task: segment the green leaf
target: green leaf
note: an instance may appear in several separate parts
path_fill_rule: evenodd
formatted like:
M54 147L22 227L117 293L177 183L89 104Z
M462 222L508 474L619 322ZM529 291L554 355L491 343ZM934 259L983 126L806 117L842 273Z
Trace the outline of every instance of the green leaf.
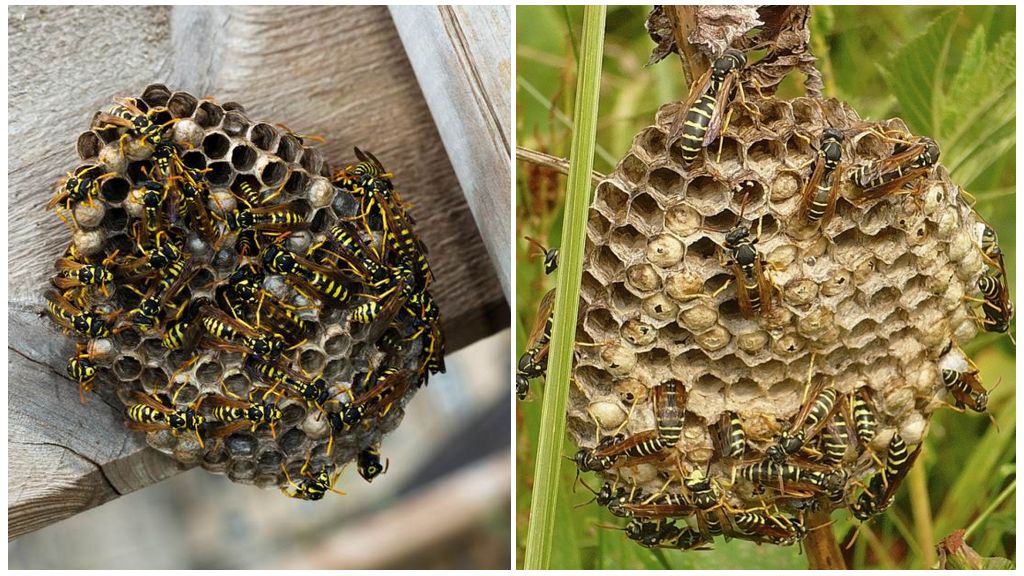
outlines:
M950 44L960 10L950 9L934 20L924 33L901 47L882 69L883 76L900 103L902 115L911 129L922 134L938 134L939 117L937 113L944 89L942 82Z
M556 545L555 530L563 445L566 423L565 416L577 319L579 294L582 272L583 254L595 144L606 13L605 6L585 6L574 116L562 243L560 250L560 267L546 382L543 399L535 472L535 480L524 564L525 569L546 569L550 566L553 549Z

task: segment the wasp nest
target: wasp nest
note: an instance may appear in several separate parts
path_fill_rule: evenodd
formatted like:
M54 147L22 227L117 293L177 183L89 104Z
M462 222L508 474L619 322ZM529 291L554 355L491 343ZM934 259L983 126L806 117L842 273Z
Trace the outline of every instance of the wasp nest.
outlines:
M979 313L984 276L994 272L998 247L983 238L990 230L968 206L926 140L913 136L900 120L867 123L843 102L808 97L785 101L748 94L730 105L732 116L726 130L691 162L685 160L687 139L669 137L683 111L677 103L661 107L654 124L640 132L612 175L599 185L589 213L573 384L570 391L567 428L582 449L576 461L585 470L599 471L608 481L597 499L618 515L634 518L627 533L644 544L685 548L705 544L717 533L788 545L802 538L804 511L850 508L861 520L884 509L912 448L924 439L932 413L948 404L984 410L984 400L972 366L958 347L992 324ZM823 136L837 131L842 163L818 181L827 189L837 177L834 213L815 220L804 206L807 183L827 154ZM927 166L914 165L915 176L877 198L865 192L870 167L913 148L933 155ZM698 529L680 528L668 522L685 518ZM878 472L886 461L893 467L884 480Z
M88 392L97 378L113 387L125 406L129 426L147 432L147 443L183 463L200 465L240 483L286 487L290 495L310 499L322 498L342 464L358 457L360 473L368 480L382 472L377 446L382 436L399 425L405 404L430 373L443 370L443 341L429 289L431 278L423 250L387 174L374 157L356 150L362 161L334 174L319 150L282 126L252 121L239 103L217 103L151 84L138 98L122 99L110 112L98 113L76 144L81 161L49 204L74 231L47 298L52 317L80 341L67 370Z

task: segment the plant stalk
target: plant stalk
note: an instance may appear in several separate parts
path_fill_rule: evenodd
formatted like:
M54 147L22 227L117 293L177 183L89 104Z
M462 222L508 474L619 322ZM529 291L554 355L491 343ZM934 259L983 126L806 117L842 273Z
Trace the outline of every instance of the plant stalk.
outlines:
M594 155L606 11L606 6L585 6L573 124L574 128L571 146L556 301L538 441L534 488L524 562L524 570L549 569L552 549L555 544L554 529L562 458L561 454L566 424L565 416L577 321L585 235L589 204L591 175Z
M846 570L845 561L833 530L829 512L818 511L809 515L807 522L807 538L803 541L808 560L809 568L815 570Z
M534 150L518 146L516 148L516 159L539 166L549 168L561 174L568 175L570 162L565 159ZM605 176L593 169L591 177L592 184L595 186L605 179Z

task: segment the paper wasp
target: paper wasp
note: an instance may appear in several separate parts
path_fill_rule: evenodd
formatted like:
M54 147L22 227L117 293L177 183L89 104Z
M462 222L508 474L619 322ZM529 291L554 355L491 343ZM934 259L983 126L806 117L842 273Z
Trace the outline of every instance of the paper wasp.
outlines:
M699 531L689 527L680 528L675 526L674 522L663 520L656 522L651 522L635 519L625 529L627 537L648 548L666 548L682 550L688 550L697 549L701 546L709 543L712 541Z
M550 341L555 300L555 288L544 295L540 303L531 331L526 340L526 350L519 360L517 368L516 381L516 396L521 400L525 399L529 391L529 380L534 378L543 377L546 369Z
M738 73L746 65L746 58L743 52L729 48L714 62L712 66L692 87L687 101L680 110L686 110L685 116L679 115L670 130L669 143L681 139L682 159L686 164L694 161L702 148L714 141L718 136L722 125L722 118L729 101Z
M129 98L127 99L114 99L119 104L112 109L110 113L100 113L96 120L101 124L100 128L128 128L119 142L123 153L124 139L130 136L138 138L143 145L155 148L164 141L163 131L178 120L173 118L165 123L158 123L154 121L156 116L167 112L166 108L154 108L150 109L139 99Z
M275 327L275 331L282 336L289 345L294 345L303 340L310 329L309 323L297 314L298 308L283 302L262 288L264 274L252 263L240 264L227 280L216 288L215 297L221 309L229 312L233 316L258 328L266 323Z
M165 231L161 230L156 236L155 242L151 244L139 242L138 247L143 256L128 256L116 268L117 275L127 282L131 282L152 274L164 269L181 258L181 249L170 239Z
M272 384L283 386L286 390L294 392L308 404L322 410L329 396L328 383L321 377L313 378L305 377L279 365L255 356L248 356L246 360L246 367L262 379Z
M842 463L845 457L849 441L849 427L842 411L838 411L826 425L821 434L821 444L822 448L821 453L820 462L825 465L838 465Z
M388 413L395 402L403 397L413 381L410 371L391 368L387 368L377 375L373 387L365 391L349 403L342 404L339 412L328 414L332 427L340 421L331 419L332 414L336 414L340 416L343 429L347 429L359 423L371 409L377 408L376 416L382 417ZM371 374L367 374L365 381L369 381Z
M369 248L362 240L352 224L340 219L328 232L329 238L328 242L332 250L327 250L322 243L311 247L307 255L312 261L318 264L324 264L324 257L333 256L338 267L344 265L365 284L375 287L383 286L392 280L388 269Z
M954 405L958 408L967 407L976 412L986 412L989 393L982 385L976 372L964 372L948 369L941 369L941 376L944 384L954 399Z
M103 165L90 165L81 167L69 174L59 185L59 191L46 205L47 210L60 206L73 214L73 207L77 204L84 201L92 202L99 194L101 181L117 174L109 173L96 174L97 171L103 170Z
M169 181L169 185L176 182L174 189L177 193L172 199L172 211L180 218L189 223L190 227L206 242L214 242L217 238L217 233L214 228L210 213L206 206L210 191L204 181L192 179L186 172L173 177Z
M175 297L187 284L196 271L191 257L186 257L178 260L167 266L145 294L140 294L142 299L137 307L129 313L133 324L144 331L156 326L159 322L164 308L170 299ZM127 286L131 290L136 290L130 286Z
M881 160L870 162L858 168L853 175L853 182L864 191L860 199L868 200L880 198L892 191L900 188L927 173L938 160L940 151L934 140L923 136L916 142L909 144L899 143L893 155Z
M876 433L877 423L874 413L866 397L866 391L862 389L854 394L852 402L853 415L855 426L855 431L858 439L863 445L868 446L874 438Z
M205 417L198 413L199 407L203 400L202 396L198 397L193 405L178 409L166 406L155 398L140 392L135 392L131 395L136 401L126 407L129 428L137 431L148 432L162 430L169 430L175 435L182 431L190 431L194 433L201 446L204 446L204 441L199 429L206 423ZM171 400L172 405L176 405L176 398L185 385L182 385Z
M338 303L345 303L349 297L349 291L344 287L345 282L337 272L313 263L285 249L272 244L267 246L263 253L262 261L265 268L273 273L282 275L288 280L296 282L298 291L306 293L314 292L322 295Z
M362 295L370 300L355 307L350 316L352 322L358 324L370 324L378 320L385 325L398 313L408 300L414 296L413 291L413 272L405 267L393 271L390 287L376 296ZM425 297L420 293L419 298ZM421 300L414 300L415 304Z
M526 236L525 238L531 246L531 250L535 253L543 255L544 263L544 270L546 275L550 275L557 269L559 250L556 248L547 248L536 239Z
M212 395L207 397L206 404L213 406L213 415L215 419L224 424L208 435L212 438L228 436L247 427L254 433L260 425L266 425L270 428L272 435L276 435L275 424L281 420L282 412L276 403L266 400L272 388L264 391L261 401L253 401L253 396L259 389L254 389L248 402L239 399L226 396Z
M645 499L640 494L628 500L624 497L614 498L610 500L605 504L613 515L620 517L635 518L673 518L690 516L698 511L681 493L667 493L654 498ZM602 500L598 499L599 505Z
M87 288L92 287L98 287L105 297L110 295L107 286L115 278L111 269L117 255L116 250L99 264L91 264L78 261L79 257L77 252L72 245L68 252L55 263L59 273L52 279L53 285L66 294L68 290L80 289L83 297Z
M601 471L611 467L620 458L644 458L658 454L663 449L673 447L678 441L682 433L685 406L688 393L677 380L669 380L654 389L654 402L656 429L638 433L628 438L620 434L612 437L604 437L595 449L581 449L574 459L581 471Z
M745 539L757 542L766 542L778 545L792 545L806 536L806 530L802 523L796 518L792 518L779 514L772 514L766 511L750 510L742 510L734 513L729 517L738 534Z
M357 457L357 469L360 476L368 482L371 482L377 477L387 472L389 461L388 459L382 467L379 448L376 446L372 446L360 451Z
M79 384L80 400L84 405L85 401L85 393L93 390L97 369L96 365L87 351L87 347L80 343L76 345L76 353L68 361L66 368L66 372L70 378L74 380Z
M286 480L293 490L289 492L288 487L281 487L282 492L292 498L314 501L322 499L328 490L344 496L345 492L333 488L340 474L340 470L332 475L327 464L322 464L319 470L314 474L307 474L310 461L310 453L298 474L303 477L298 483L292 480L284 463L281 464L281 468L285 475Z
M850 504L850 509L856 519L865 522L872 517L885 511L893 502L895 493L903 479L914 463L921 452L920 448L914 451L913 455L908 455L908 450L905 442L898 433L894 433L889 444L884 468L872 476L869 481L869 485L854 503Z
M815 437L831 417L837 405L838 392L834 388L825 386L823 381L813 389L809 398L803 405L787 430L783 431L776 444L769 447L766 452L770 459L778 464L784 462L787 456L794 454L803 448L806 441Z
M208 334L213 340L211 347L248 354L264 359L274 359L281 355L284 349L284 338L279 334L273 332L262 333L241 320L231 317L219 309L212 306L208 306L202 309L200 322Z
M305 201L297 199L282 205L243 208L234 210L228 213L226 221L229 231L239 235L239 241L237 247L240 255L252 255L260 250L259 239L261 235L278 235L294 230L306 228L308 224L305 220ZM250 245L248 240L242 241L243 237L253 240L255 245Z
M1000 274L985 274L978 280L978 287L983 296L983 309L986 317L983 323L985 330L992 332L1006 332L1013 315L1013 308L1005 282L1005 277L1000 270Z
M55 291L49 289L45 294L47 305L51 315L62 327L86 338L104 338L112 335L111 322L119 312L103 315L88 311L84 311L70 302L63 296Z
M802 221L813 223L820 221L822 225L826 224L833 215L837 197L841 171L842 144L844 137L842 132L833 128L827 128L822 131L821 141L812 172L804 189L799 218Z
M746 449L746 437L740 421L737 415L733 412L723 412L717 427L717 433L711 437L717 442L719 450L725 458L738 459L742 457Z
M827 467L808 464L797 465L790 463L779 464L769 458L741 468L737 471L740 477L756 484L768 487L778 486L781 492L787 493L793 490L807 489L812 492L819 491L832 494L845 488L845 475L841 472L833 470Z
M758 241L758 237L750 238L750 230L746 225L738 224L726 234L725 247L730 253L731 259L724 264L732 267L737 287L737 298L742 315L749 320L758 313L769 315L772 305L773 287L764 270L763 257L754 246Z
M165 326L161 339L161 344L165 349L176 350L185 346L198 325L196 321L200 316L203 308L210 306L212 302L207 298L196 298L180 308L176 317Z

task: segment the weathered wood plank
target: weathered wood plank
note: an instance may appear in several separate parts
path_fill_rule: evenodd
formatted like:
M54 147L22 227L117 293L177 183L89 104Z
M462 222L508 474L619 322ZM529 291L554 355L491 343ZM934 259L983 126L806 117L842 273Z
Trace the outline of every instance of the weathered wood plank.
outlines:
M508 6L406 6L390 6L398 31L468 202L500 277L505 295L509 298L511 256L510 251L510 181L503 176L510 172L511 145L510 126L511 95L510 10Z
M94 396L84 407L62 370L74 345L38 316L51 266L68 241L68 232L54 215L42 211L57 178L75 165L74 143L96 109L106 106L112 96L139 92L147 83L164 81L170 87L243 103L252 118L284 123L297 132L323 134L329 141L322 151L334 165L346 162L354 144L372 151L394 172L402 197L411 203L418 231L429 248L436 279L434 290L451 351L508 326L509 312L496 275L387 10L381 7L185 7L171 8L93 7L21 7L9 9L10 100L9 205L9 535L10 539L176 473L177 464L144 446L141 435L129 435L117 410Z

